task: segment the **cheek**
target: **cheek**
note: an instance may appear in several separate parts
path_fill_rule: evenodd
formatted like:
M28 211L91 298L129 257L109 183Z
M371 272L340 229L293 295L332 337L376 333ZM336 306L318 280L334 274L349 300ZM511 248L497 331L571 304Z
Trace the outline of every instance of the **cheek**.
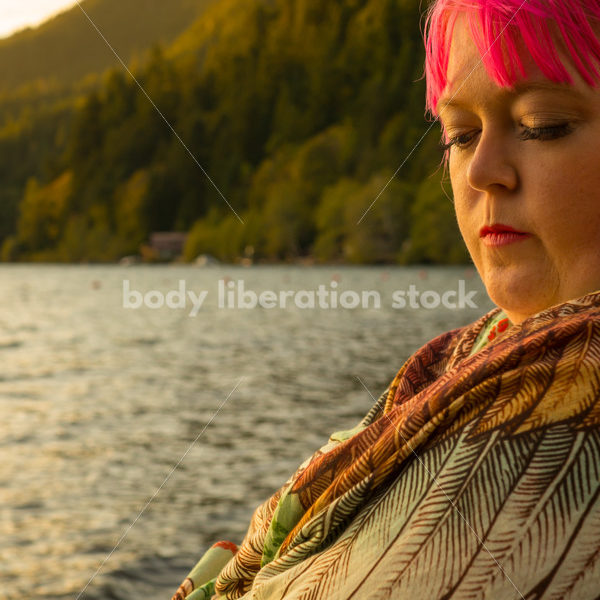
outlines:
M459 194L455 199L455 214L460 232L472 261L481 275L484 266L479 236L480 221L476 219L476 212Z
M596 261L600 253L600 200L592 206L586 198L580 203L575 197L568 207L561 207L562 210L552 211L552 221L546 221L546 227L545 236L548 242L562 258L564 262L576 262L580 257L588 260L593 257Z
M455 197L455 202L454 206L455 210L455 214L461 235L467 244L473 235L473 227L472 220L469 216L469 212L461 201Z
M547 176L535 195L537 199L533 219L539 230L540 237L544 238L548 248L552 247L561 254L566 261L570 261L569 252L595 251L596 257L600 250L600 161L587 154L555 166L544 170Z
M480 224L476 217L476 202L475 198L470 198L470 189L466 181L466 176L463 169L459 167L450 160L450 176L453 192L455 213L459 228L463 238L470 252L472 252L474 245L479 238L479 232L478 228Z

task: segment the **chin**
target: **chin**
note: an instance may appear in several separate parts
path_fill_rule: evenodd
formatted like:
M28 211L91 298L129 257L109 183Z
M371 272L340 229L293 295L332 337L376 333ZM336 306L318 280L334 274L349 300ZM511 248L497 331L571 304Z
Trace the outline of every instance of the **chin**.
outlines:
M558 303L556 295L548 284L548 280L541 277L539 273L504 273L500 276L483 278L489 298L507 313L511 322L517 323Z

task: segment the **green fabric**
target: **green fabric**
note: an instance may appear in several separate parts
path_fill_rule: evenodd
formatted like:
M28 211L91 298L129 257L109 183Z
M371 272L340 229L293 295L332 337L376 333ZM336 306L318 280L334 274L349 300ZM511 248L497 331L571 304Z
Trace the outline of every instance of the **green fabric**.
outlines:
M500 310L497 314L493 315L488 321L478 336L475 342L472 350L470 354L472 355L479 351L486 346L489 342L488 337L490 333L498 324L502 320L508 318L504 311Z
M201 558L190 572L173 597L173 600L209 600L215 593L215 584L216 578L223 568L232 558L237 550L236 546L228 542L218 542L205 552Z
M197 588L215 577L223 567L231 558L233 553L229 550L218 546L213 546L205 553L192 570L188 576L193 582L195 587Z
M203 585L199 588L195 590L190 594L186 596L186 600L210 600L213 596L215 592L215 588L216 576L208 582Z

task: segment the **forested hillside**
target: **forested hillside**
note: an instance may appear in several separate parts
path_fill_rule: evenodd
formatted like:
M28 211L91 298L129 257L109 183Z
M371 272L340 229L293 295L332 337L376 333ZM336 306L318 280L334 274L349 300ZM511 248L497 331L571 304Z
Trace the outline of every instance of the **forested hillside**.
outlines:
M117 64L117 59L94 29L80 8L75 6L34 29L26 29L6 39L0 40L0 92L14 90L33 82L57 85L75 83L87 75L97 73ZM169 43L195 20L213 0L82 0L82 7L120 56L128 63L137 56L141 58L146 50L155 43Z
M424 118L423 54L418 0L218 0L170 46L155 47L150 57L135 68L138 80L240 216L242 225L129 76L120 68L105 75L102 85L78 97L76 104L52 96L52 89L39 89L40 107L27 116L15 109L0 133L0 194L4 196L1 233L4 260L110 261L137 252L152 231L189 231L186 259L207 252L227 261L250 255L257 260L293 260L309 256L321 261L374 262L457 262L466 259L455 226L451 204L440 185L439 126L434 126L359 225L361 217L430 125Z

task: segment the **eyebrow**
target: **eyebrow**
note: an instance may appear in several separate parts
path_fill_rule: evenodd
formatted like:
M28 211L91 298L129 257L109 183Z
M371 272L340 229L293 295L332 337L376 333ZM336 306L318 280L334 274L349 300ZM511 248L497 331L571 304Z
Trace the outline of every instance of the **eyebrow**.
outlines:
M553 82L544 78L543 80L528 80L515 83L511 88L501 88L506 95L514 95L519 96L531 91L549 91L556 92L573 97L579 100L584 100L585 96L581 92L571 85L565 83L561 84ZM464 107L468 104L459 99L454 99L453 95L443 95L438 101L437 105L441 107L438 112L443 108L452 107Z

